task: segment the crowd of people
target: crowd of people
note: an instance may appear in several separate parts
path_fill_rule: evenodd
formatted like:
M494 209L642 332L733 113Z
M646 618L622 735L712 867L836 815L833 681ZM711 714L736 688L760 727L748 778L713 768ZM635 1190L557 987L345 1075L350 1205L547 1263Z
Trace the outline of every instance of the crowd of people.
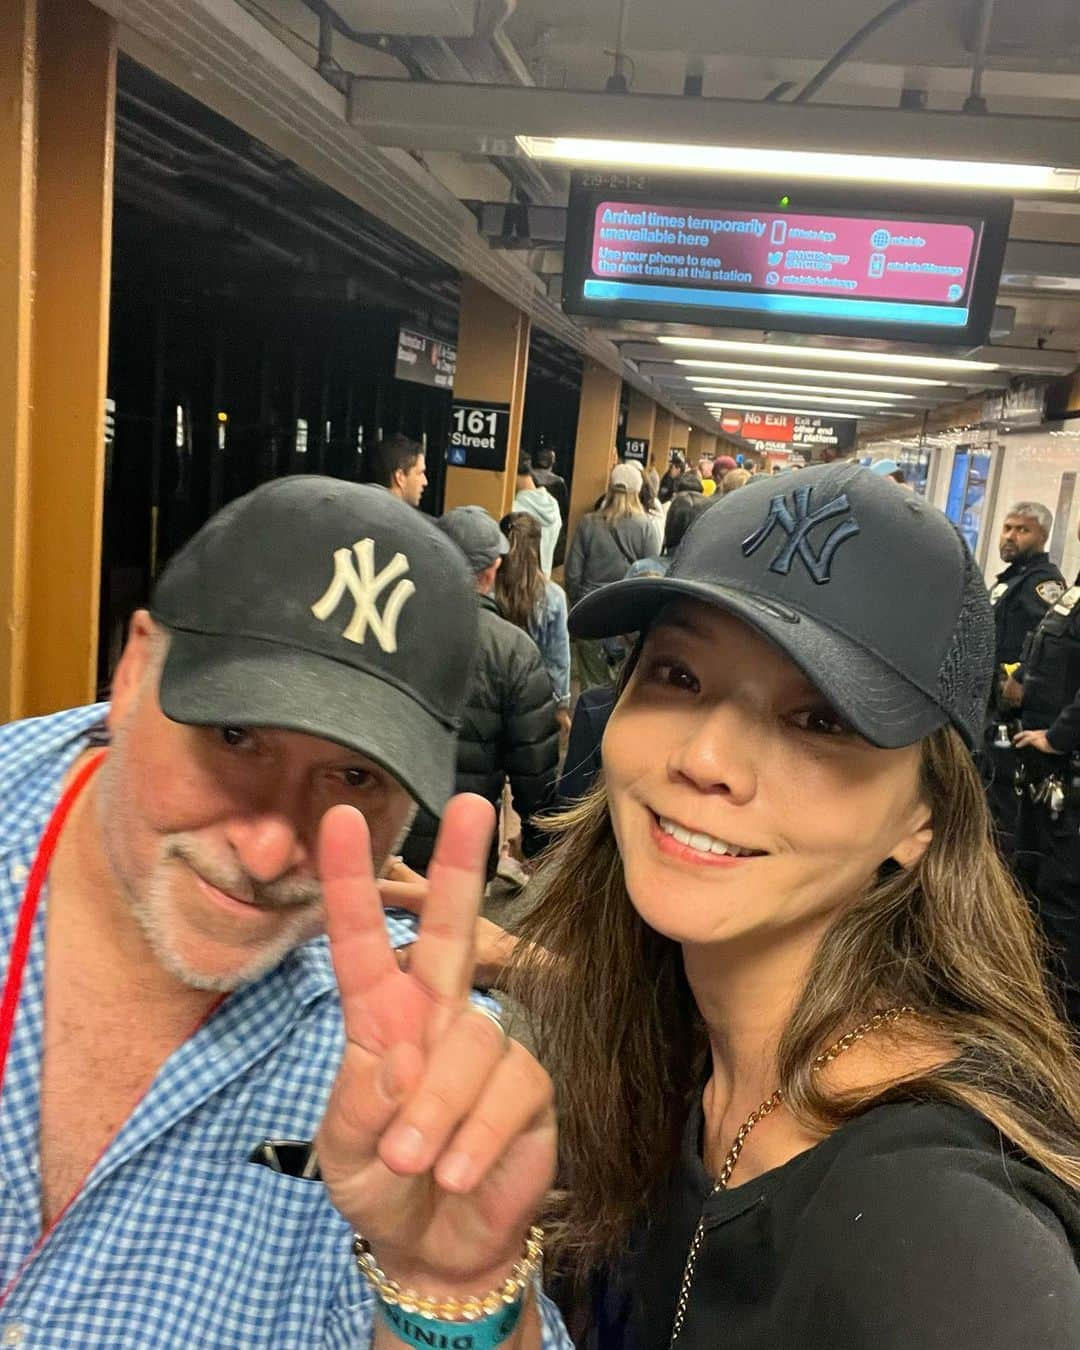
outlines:
M841 460L778 476L674 455L665 475L617 462L601 499L575 523L554 455L520 459L512 510L499 521L475 504L426 517L423 450L396 436L378 446L374 486L307 475L270 482L223 509L171 560L133 624L106 703L0 727L0 940L8 952L0 1027L0 1340L49 1347L440 1347L444 1350L860 1350L1075 1350L1080 1343L1080 963L1080 594L1049 563L1047 508L1017 502L1001 534L1002 575L989 593L959 531L896 476ZM512 934L480 914L499 856L496 817L507 792L519 821L526 905ZM505 1034L501 996L524 1011L530 1048Z

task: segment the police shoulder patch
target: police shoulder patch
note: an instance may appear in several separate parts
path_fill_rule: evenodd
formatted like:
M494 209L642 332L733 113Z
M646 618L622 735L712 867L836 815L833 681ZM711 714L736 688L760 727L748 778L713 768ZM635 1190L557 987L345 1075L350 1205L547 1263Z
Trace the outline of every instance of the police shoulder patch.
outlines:
M1051 579L1039 583L1035 589L1039 598L1048 606L1056 604L1061 598L1064 593L1065 589L1061 582Z
M1070 613L1080 600L1080 586L1075 586L1068 589L1054 606L1054 612L1065 615Z

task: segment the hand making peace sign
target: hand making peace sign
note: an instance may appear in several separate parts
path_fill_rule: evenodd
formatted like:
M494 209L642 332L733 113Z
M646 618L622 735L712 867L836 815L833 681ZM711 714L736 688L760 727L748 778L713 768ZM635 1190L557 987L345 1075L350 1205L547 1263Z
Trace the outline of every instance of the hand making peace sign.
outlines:
M388 940L363 817L350 807L334 807L321 822L319 862L332 955L345 1019L346 1048L317 1141L321 1170L336 1208L366 1237L380 1266L397 1281L434 1296L481 1292L499 1285L522 1252L524 1236L554 1176L556 1131L550 1080L531 1055L468 1001L474 960L474 934L494 820L492 806L479 796L461 795L452 800L445 814L429 875L429 893L407 971L400 970Z

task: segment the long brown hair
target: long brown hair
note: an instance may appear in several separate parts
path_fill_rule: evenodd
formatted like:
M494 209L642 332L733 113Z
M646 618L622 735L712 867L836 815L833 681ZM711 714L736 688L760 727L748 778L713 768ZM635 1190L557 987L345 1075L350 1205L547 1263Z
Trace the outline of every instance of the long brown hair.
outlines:
M619 520L633 516L644 515L644 508L638 494L621 488L610 488L596 513L606 526L611 527Z
M933 819L933 840L920 862L908 871L886 864L872 890L837 918L821 944L779 1048L779 1085L799 1123L825 1133L891 1095L967 1104L993 1123L1005 1138L1072 1187L1080 1187L1080 1071L1069 1032L1044 988L1041 947L1029 907L993 845L984 791L967 748L952 728L935 733L922 744L921 784ZM708 1040L684 973L680 946L647 927L628 898L602 778L591 794L552 823L557 839L537 880L538 900L518 931L555 955L540 968L530 964L526 944L518 946L508 987L527 1001L541 1058L554 1077L559 1111L561 1192L553 1198L551 1246L557 1267L580 1279L620 1251L632 1226L659 1196L675 1165L690 1106L706 1075ZM895 1004L914 1006L925 1031L956 1050L953 1059L884 1094L827 1095L811 1066L814 1057L843 1029Z
M530 621L543 601L546 593L546 582L540 563L541 526L537 519L526 512L512 512L503 517L499 526L509 542L509 550L496 574L495 585L496 600L503 617L528 632Z

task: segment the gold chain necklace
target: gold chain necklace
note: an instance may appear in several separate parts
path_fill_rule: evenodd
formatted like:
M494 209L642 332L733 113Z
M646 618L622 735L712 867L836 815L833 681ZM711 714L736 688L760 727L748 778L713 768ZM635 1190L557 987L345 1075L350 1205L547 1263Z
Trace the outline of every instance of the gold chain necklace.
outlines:
M906 1015L915 1013L916 1009L905 1005L878 1012L865 1022L847 1033L815 1058L812 1067L815 1072L832 1062L866 1036ZM726 1190L747 1138L759 1121L773 1113L783 1103L782 1091L778 1088L752 1112L740 1127L726 1156L711 1195ZM705 1227L705 1216L703 1210L690 1245L682 1279L669 1346L669 1350L674 1346L683 1326L693 1285L696 1264L703 1242Z

